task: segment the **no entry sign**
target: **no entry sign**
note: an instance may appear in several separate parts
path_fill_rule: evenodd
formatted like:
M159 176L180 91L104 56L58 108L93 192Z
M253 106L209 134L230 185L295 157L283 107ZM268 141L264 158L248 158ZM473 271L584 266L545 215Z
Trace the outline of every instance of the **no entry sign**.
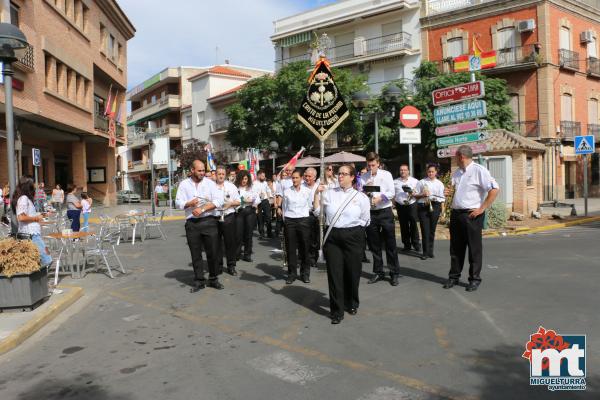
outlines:
M400 114L400 123L407 128L414 128L418 126L420 122L421 118L421 114L419 110L412 106L406 106L401 109Z

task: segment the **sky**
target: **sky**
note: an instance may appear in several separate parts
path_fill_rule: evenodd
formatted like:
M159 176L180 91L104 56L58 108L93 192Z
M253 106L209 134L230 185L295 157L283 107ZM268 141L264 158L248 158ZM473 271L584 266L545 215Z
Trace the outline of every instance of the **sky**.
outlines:
M205 66L225 63L226 58L232 64L271 70L274 69L274 48L269 38L273 33L273 21L291 15L334 2L334 0L199 0L118 0L119 4L136 28L135 37L128 42L128 88L132 88L168 66Z

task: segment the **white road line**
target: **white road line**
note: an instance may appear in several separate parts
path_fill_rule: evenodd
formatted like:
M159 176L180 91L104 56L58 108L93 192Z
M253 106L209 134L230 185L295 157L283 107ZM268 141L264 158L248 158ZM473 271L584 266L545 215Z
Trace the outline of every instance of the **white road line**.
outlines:
M280 351L266 356L262 356L248 361L251 366L267 374L274 376L287 382L303 385L309 382L315 381L336 371L330 367L315 366L315 367L303 364L292 356L289 352Z
M412 393L403 392L396 389L392 387L377 387L375 391L359 398L359 400L414 400L422 398L421 396L417 397Z
M483 310L476 304L472 302L463 295L455 290L451 291L465 304L471 307L480 313L483 317L501 337L507 341L508 337L504 331L498 326L491 316L487 311Z

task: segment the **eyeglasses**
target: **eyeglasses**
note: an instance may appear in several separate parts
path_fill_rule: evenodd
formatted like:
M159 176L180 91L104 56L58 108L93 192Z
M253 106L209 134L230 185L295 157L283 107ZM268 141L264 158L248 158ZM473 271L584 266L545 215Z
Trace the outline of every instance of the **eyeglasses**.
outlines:
M350 173L342 172L338 172L338 175L341 176L351 176L351 174Z
M333 168L327 168L328 171L333 171Z

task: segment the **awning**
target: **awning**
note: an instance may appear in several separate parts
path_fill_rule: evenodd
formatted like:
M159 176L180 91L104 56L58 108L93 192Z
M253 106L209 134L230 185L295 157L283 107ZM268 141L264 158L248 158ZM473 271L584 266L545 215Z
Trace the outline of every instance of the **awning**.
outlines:
M310 42L312 37L312 31L308 31L304 32L291 36L285 37L278 41L278 45L281 47L291 47L300 44Z
M166 109L161 111L140 119L135 120L127 123L127 126L131 126L138 125L138 124L146 122L146 121L155 119L164 115L168 114L172 110L169 108Z

